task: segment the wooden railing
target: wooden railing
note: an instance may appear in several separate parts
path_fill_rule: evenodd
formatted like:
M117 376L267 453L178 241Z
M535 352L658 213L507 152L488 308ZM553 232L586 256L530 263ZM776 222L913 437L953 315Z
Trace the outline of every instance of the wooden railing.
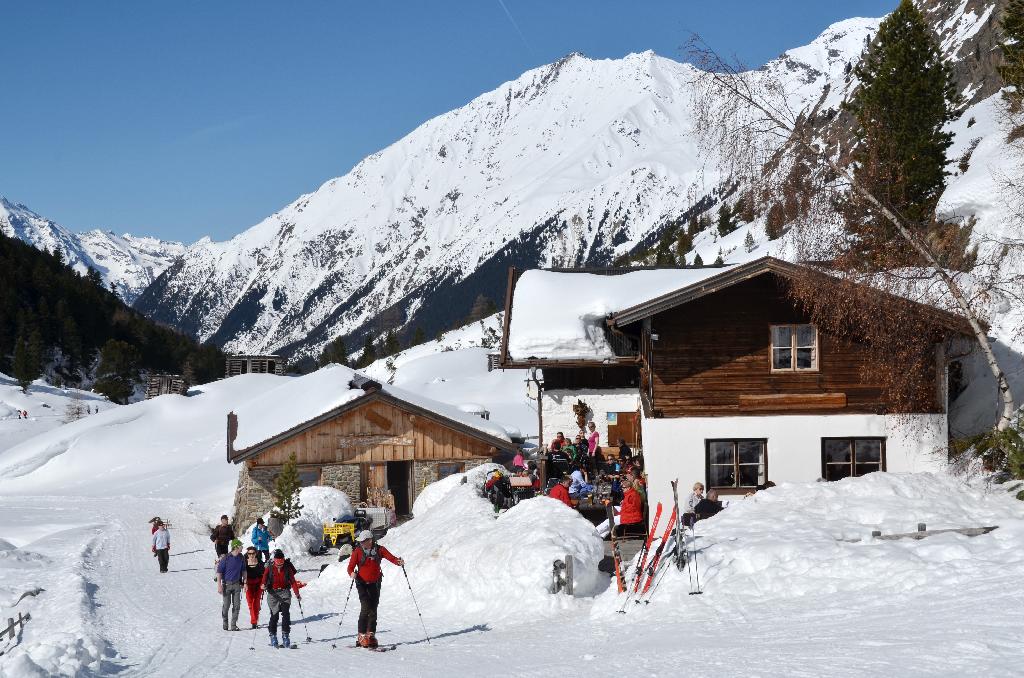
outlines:
M17 619L12 618L8 618L8 626L0 631L0 641L3 641L6 636L9 641L14 641L18 632L19 627L23 629L28 620L32 618L29 613L22 614L19 611ZM1 656L12 648L8 648L0 651Z

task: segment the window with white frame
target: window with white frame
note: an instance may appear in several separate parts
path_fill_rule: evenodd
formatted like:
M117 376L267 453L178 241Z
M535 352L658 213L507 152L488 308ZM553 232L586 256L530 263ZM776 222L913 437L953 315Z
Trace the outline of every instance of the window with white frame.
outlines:
M707 489L752 489L766 484L766 439L727 439L727 440L706 440L707 472Z
M829 482L852 476L861 476L871 472L885 470L885 438L822 438L822 477Z
M771 371L816 371L818 367L818 335L816 327L810 324L786 324L784 325L772 325L770 329L771 345Z

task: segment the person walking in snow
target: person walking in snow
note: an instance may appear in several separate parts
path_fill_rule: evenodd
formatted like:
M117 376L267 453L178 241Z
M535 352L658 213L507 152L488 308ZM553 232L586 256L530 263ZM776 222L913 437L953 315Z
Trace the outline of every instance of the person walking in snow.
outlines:
M564 476L550 489L548 496L564 503L570 508L574 508L569 492L569 486L571 482L571 478L568 476Z
M220 560L217 567L218 583L218 591L222 596L222 608L223 630L237 631L237 620L239 615L241 591L245 584L245 560L241 557L242 541L235 539L230 542L230 552ZM230 627L229 626L229 608L231 612Z
M220 519L220 524L213 528L210 537L211 541L214 542L216 554L218 559L228 553L229 545L236 537L227 515L222 515Z
M269 548L270 534L265 525L263 517L258 517L251 533L251 542L255 549L262 563L266 563L269 559Z
M265 571L265 567L258 551L253 545L246 549L245 595L250 614L251 628L257 628L262 599L261 585Z
M157 558L159 566L160 573L165 573L168 571L170 540L169 532L163 522L158 520L154 525L154 530L152 533L152 549Z
M297 600L301 600L298 583L295 578L296 571L290 560L286 560L282 549L278 549L274 551L274 557L266 567L264 573L261 586L262 591L266 593L270 615L268 627L270 638L270 645L274 647L290 647L290 606L292 592ZM281 623L282 635L281 644L278 643L277 632L279 618Z
M386 559L398 566L404 566L404 560L392 554L384 547L375 543L372 534L369 530L363 530L358 536L358 545L353 551L348 564L348 575L354 578L360 602L360 612L357 625L358 638L357 646L367 648L375 648L379 645L376 636L377 614L382 582L381 560Z

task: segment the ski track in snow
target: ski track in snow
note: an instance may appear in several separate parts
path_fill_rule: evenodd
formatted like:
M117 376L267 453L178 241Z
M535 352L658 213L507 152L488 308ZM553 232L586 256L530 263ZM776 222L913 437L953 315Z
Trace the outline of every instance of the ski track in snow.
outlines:
M79 554L67 553L83 576L88 597L82 625L99 634L108 647L99 669L82 675L155 676L223 676L238 671L258 670L260 676L323 676L326 665L357 674L369 670L388 676L447 676L455 675L548 676L561 673L620 673L637 676L865 676L896 672L902 676L968 675L1011 676L1012 657L1020 657L1018 632L1024 622L1020 583L993 571L991 578L946 588L940 580L905 593L875 596L846 592L805 596L763 603L753 591L716 591L714 570L701 572L706 594L686 598L671 611L656 598L650 606L631 604L625 616L586 608L543 620L496 618L485 624L422 612L434 640L427 644L400 575L386 570L379 634L383 643L397 643L397 651L383 655L351 650L358 606L354 593L342 630L337 625L344 599L303 597L312 644L305 643L306 627L294 604L292 638L299 650L284 652L268 648L264 612L252 652L244 599L239 633L223 632L220 627L220 600L212 580L213 551L207 536L206 520L190 504L138 499L0 499L0 515L30 506L45 512L52 501L81 522L102 527ZM172 521L172 554L169 573L161 576L151 555L147 520L157 513ZM316 577L317 562L299 558L300 580ZM48 624L40 612L33 623ZM708 539L702 553L717 546Z

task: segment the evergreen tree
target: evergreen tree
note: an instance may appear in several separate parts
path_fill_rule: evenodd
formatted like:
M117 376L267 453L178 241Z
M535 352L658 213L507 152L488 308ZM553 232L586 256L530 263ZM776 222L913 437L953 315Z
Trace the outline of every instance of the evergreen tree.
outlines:
M100 361L97 371L97 379L93 389L115 402L126 403L133 393L135 385L139 379L139 371L140 355L138 349L132 345L122 341L111 339L106 342L100 352Z
M388 331L385 337L383 347L383 356L393 356L401 351L401 346L396 333L393 329Z
M689 234L686 229L680 228L677 233L675 245L675 251L676 257L679 261L679 265L685 265L685 256L692 247L692 238Z
M736 225L733 219L732 211L730 207L727 203L723 202L720 206L718 212L718 218L717 227L719 235L724 237L736 229Z
M326 345L320 355L319 362L321 366L333 363L345 366L348 366L348 356L346 347L344 341L344 337L339 336Z
M293 451L283 465L274 482L274 496L275 506L271 511L271 516L280 520L283 526L291 520L299 516L303 507L300 501L299 496L301 485L298 473L296 456Z
M13 368L13 375L24 393L27 393L30 384L42 374L41 366L34 357L28 341L23 334L19 334L15 344Z
M697 214L691 215L691 217L687 225L686 234L690 237L691 241L696 234L700 232L701 228L699 217Z
M494 314L498 311L494 301L481 293L477 295L472 306L469 314L461 325L472 323Z
M854 172L857 181L890 208L918 227L926 239L935 228L935 207L945 185L946 151L952 142L952 134L944 131L943 126L954 118L956 106L960 104L950 67L943 63L938 44L921 13L910 0L902 0L897 9L882 21L877 34L854 69L861 85L846 106L858 123L859 144L853 158L857 161ZM848 229L854 237L855 246L865 253L898 246L902 251L896 253L909 264L917 260L909 245L895 237L893 226L860 201L849 201L844 205Z
M363 350L357 363L357 367L365 367L376 361L377 357L377 350L372 336L368 334L365 338Z
M719 266L724 264L723 256L721 250L719 250L719 252L714 262L714 265Z
M427 338L425 333L422 327L417 326L414 332L409 346L417 346L426 342Z
M998 71L1005 84L1015 89L1003 93L1010 103L1012 113L1019 111L1024 100L1024 0L1009 0L1001 19L1002 39L999 45L1004 62L998 67Z
M704 266L703 260L702 259L699 253L695 255L695 256L693 264L695 267L700 267Z
M744 247L746 252L751 252L756 248L755 242L749 229L745 235L744 243Z

